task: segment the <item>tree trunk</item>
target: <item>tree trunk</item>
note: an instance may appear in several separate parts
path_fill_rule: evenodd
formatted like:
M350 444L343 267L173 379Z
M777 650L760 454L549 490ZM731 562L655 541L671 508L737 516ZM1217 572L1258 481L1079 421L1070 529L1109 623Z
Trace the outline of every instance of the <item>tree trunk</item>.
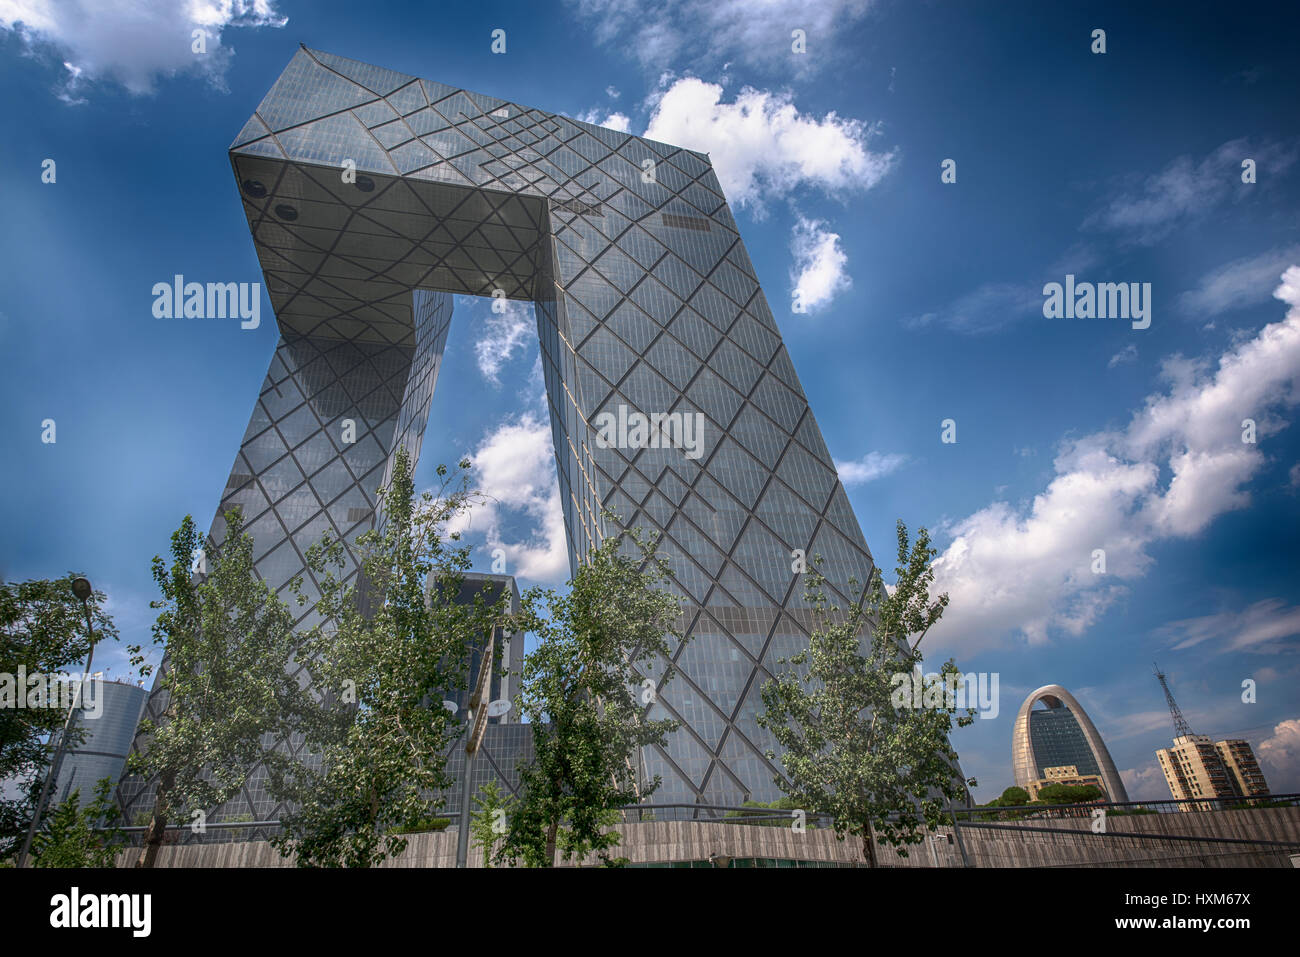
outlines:
M870 821L866 822L863 840L863 847L864 859L868 867L875 868L879 867L876 855L876 850L874 844L874 831Z
M153 868L162 843L167 822L169 793L175 782L175 775L169 772L160 780L156 795L154 809L141 851L135 866L139 868Z
M548 862L548 866L553 867L557 866L556 861L557 839L559 822L556 820L551 822L548 827L546 845L546 858Z

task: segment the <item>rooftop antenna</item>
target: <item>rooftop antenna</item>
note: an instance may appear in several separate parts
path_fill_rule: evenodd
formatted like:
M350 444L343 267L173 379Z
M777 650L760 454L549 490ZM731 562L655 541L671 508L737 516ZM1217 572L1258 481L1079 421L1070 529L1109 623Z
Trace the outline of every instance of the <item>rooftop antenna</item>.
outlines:
M1163 690L1172 716L1176 731L1176 737L1191 736L1193 733L1177 704L1167 683L1166 676L1155 663L1155 674L1160 683Z

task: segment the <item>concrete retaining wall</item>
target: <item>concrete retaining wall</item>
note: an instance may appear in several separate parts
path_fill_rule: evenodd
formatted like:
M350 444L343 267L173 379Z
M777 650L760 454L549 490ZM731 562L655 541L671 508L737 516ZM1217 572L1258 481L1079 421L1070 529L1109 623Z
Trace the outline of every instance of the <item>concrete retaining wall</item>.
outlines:
M1085 834L1027 832L961 827L961 834L972 867L1161 867L1290 866L1289 854L1300 852L1300 807L1207 812L1110 817L1106 835L1090 833L1088 818L1015 822L1058 830L1084 830ZM707 860L712 853L735 858L772 858L854 866L862 862L861 842L851 837L839 842L830 830L811 829L797 835L790 828L693 821L626 823L615 828L624 836L618 852L635 863L664 863ZM158 860L159 867L287 867L293 864L263 841L162 847ZM961 867L963 862L949 826L928 835L924 843L910 847L906 859L893 848L879 847L878 856L883 867ZM380 866L414 868L455 866L456 834L452 831L411 835L405 852ZM1289 848L1158 840L1157 835L1184 835L1292 842ZM131 850L119 856L119 866L131 866L139 850ZM471 848L470 866L482 866L482 853Z

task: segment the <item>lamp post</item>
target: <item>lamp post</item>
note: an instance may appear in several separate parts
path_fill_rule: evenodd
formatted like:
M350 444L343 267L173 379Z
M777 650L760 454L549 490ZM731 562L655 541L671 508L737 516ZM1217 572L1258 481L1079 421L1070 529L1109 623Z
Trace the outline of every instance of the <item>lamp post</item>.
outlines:
M60 771L69 733L75 713L79 707L84 686L90 671L96 641L88 602L94 590L86 577L78 577L72 581L72 594L81 601L86 620L90 644L82 678L76 689L58 741L50 770L43 783L40 796L17 862L18 869L26 867L31 845L48 801L50 789Z

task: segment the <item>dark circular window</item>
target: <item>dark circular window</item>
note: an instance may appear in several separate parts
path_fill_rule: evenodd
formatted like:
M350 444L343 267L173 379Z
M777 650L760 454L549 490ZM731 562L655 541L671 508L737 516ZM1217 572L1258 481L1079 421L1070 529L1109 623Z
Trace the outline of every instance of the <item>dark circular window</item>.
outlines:
M259 181L251 179L245 179L241 185L245 193L254 198L261 198L267 196L267 190L263 183Z
M365 192L372 192L375 188L375 183L371 178L364 176L358 176L355 184L358 190Z
M298 217L298 212L293 206L286 204L280 204L275 207L274 213L281 219L287 221L295 221Z

